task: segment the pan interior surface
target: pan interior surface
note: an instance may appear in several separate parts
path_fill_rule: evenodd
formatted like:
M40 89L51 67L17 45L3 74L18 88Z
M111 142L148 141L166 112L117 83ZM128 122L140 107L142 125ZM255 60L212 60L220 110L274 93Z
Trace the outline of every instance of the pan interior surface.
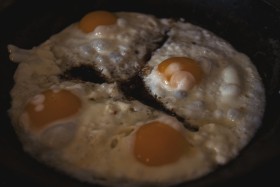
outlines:
M0 15L1 24L6 26L0 30L1 40L0 44L1 54L0 72L1 120L2 120L0 141L1 147L0 170L3 175L3 184L12 184L20 182L32 185L49 186L93 186L86 183L82 183L42 165L24 153L11 126L7 111L10 107L10 98L9 93L13 85L13 74L16 68L16 64L11 63L8 58L7 44L11 43L22 48L31 48L41 43L70 24L78 20L86 13L92 10L102 9L113 11L133 11L146 13L161 17L183 18L187 21L209 30L228 41L238 50L248 55L253 62L262 78L266 93L266 109L262 125L255 137L236 159L212 173L200 179L180 185L193 187L214 186L249 184L255 179L264 184L271 184L276 181L275 176L272 171L279 166L280 150L278 143L280 139L280 42L279 37L280 29L275 26L280 24L280 10L265 1L240 0L226 1L208 1L176 0L130 1L126 0L112 1L107 0L83 1L72 0L68 1L60 1L55 4L45 1L35 2L29 0L25 1L14 1L8 6L1 10Z

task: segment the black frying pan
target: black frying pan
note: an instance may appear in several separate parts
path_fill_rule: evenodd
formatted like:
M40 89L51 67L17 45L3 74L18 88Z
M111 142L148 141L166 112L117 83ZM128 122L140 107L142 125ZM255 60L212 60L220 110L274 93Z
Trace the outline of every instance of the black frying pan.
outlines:
M82 187L93 186L78 181L51 169L37 162L23 151L11 126L7 113L10 103L9 92L13 85L12 77L16 67L8 59L7 44L11 43L23 48L30 48L39 44L53 34L58 32L73 22L78 20L86 13L95 9L104 9L114 11L135 11L153 14L160 17L184 18L191 23L204 27L230 42L236 49L243 52L249 56L256 66L262 78L266 91L266 100L267 104L262 126L254 138L236 159L212 173L198 180L182 184L177 186L199 187L214 186L229 186L260 184L270 186L275 183L280 185L279 179L280 175L277 171L280 166L280 49L280 16L279 1L273 0L213 0L137 0L132 1L126 0L111 1L107 0L89 0L85 1L71 0L60 0L55 3L51 1L31 1L1 0L0 5L0 95L1 122L0 127L0 186L11 186L15 184L37 186L55 186Z

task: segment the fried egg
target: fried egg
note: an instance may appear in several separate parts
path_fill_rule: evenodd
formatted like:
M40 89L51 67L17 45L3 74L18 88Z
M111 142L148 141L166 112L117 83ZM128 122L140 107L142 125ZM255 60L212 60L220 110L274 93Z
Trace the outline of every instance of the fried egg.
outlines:
M112 13L104 11L95 11L87 14L78 22L71 25L64 30L54 36L51 37L48 43L57 59L56 63L63 69L66 69L75 66L87 65L94 68L109 81L126 80L130 78L139 72L140 68L142 68L149 53L159 45L156 44L163 39L164 33L167 29L168 25L152 16L143 14L122 12Z
M25 150L35 158L49 166L66 173L82 181L107 185L123 185L136 186L150 184L172 184L179 183L182 179L186 180L198 177L210 171L213 164L207 160L201 149L190 142L189 131L184 128L183 124L173 117L145 105L138 101L126 99L121 92L116 83L108 84L97 84L75 80L69 81L60 80L59 75L63 72L55 62L55 57L45 44L27 51L10 45L11 59L19 63L15 75L15 84L11 92L13 98L10 113L13 124ZM200 168L198 172L192 172L196 168ZM153 144L149 143L155 139ZM47 69L52 71L43 71Z
M221 138L221 142L207 138L205 144L214 145L208 147L209 151L215 152L216 162L221 164L225 163L237 154L238 150L245 146L256 131L260 124L264 108L264 90L259 76L257 71L250 60L247 56L237 51L229 44L209 31L194 25L182 22L177 22L172 28L169 33L169 37L163 46L156 51L148 62L144 74L144 82L151 94L159 100L166 107L185 119L191 124L199 129L195 136L199 136L203 134L213 134L215 133L204 132L214 128L217 132L221 131L221 135L216 136L221 137L226 133L228 136ZM222 145L233 144L231 151ZM233 137L233 141L225 141L225 139ZM218 148L220 144L222 148Z
M179 183L182 179L186 180L196 178L210 170L213 165L205 156L200 148L192 145L190 141L189 132L177 119L147 106L135 100L126 100L119 91L116 84L103 84L99 85L91 83L67 82L61 82L46 89L35 93L23 104L18 116L12 116L18 122L13 125L17 126L19 136L24 144L24 149L40 161L50 166L66 173L82 181L107 185L124 185L135 186L151 184L158 185ZM192 172L196 168L200 168L198 172Z
M188 23L155 18L154 16L137 13L94 11L86 15L78 22L73 24L56 34L40 45L29 50L22 49L9 44L10 60L19 63L14 76L15 84L11 91L12 102L9 112L12 122L25 150L36 159L81 181L110 186L166 186L196 179L209 173L238 155L239 151L248 143L260 124L264 106L264 92L258 72L248 57L237 51L228 43L206 30ZM127 97L126 90L120 88L120 81L128 81L137 74L142 74L145 87L153 97L163 104L164 108L174 113L174 115L146 105L140 101ZM108 82L100 84L73 79L67 80L61 76L66 70L83 65L99 71ZM168 38L160 47L156 44L164 38ZM197 130L190 129L188 124L194 126ZM153 54L146 62L146 55Z
M80 180L94 183L98 182L105 185L127 185L132 186L172 184L179 183L182 179L186 180L190 178L195 178L202 174L209 172L212 166L212 162L207 162L205 156L200 149L193 146L189 143L188 137L182 124L174 118L150 108L136 101L117 101L105 100L104 103L99 103L91 106L91 109L86 110L92 114L98 111L98 116L84 116L80 123L81 127L77 133L75 139L71 145L66 147L55 155L56 162L60 163L58 166L71 175L80 178ZM201 168L197 173L193 172L193 168ZM165 138L161 138L164 134Z

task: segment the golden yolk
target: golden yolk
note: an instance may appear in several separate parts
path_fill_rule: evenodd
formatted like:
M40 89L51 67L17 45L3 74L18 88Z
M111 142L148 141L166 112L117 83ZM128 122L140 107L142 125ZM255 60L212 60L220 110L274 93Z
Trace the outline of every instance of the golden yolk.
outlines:
M172 163L176 161L183 155L186 145L186 141L182 134L173 128L163 123L156 121L149 123L144 125L140 127L136 133L134 148L134 155L138 161L148 166L160 166Z
M70 117L78 112L81 107L82 103L79 97L67 90L63 89L58 91L50 90L45 91L38 95L33 98L27 105L25 109L28 115L30 122L30 128L34 130L41 130L49 124L57 120L60 120L65 118Z
M111 25L116 23L117 19L117 17L113 14L109 12L105 11L95 11L87 14L81 19L79 23L79 27L83 32L88 33L93 31L97 26L102 25Z
M172 75L173 75L179 72L180 71L184 71L190 73L194 78L196 82L196 84L200 82L203 76L203 72L199 64L194 60L190 58L184 57L171 57L161 62L158 66L158 71L162 74L163 74L167 81L168 80L169 81ZM170 67L173 66L173 68Z

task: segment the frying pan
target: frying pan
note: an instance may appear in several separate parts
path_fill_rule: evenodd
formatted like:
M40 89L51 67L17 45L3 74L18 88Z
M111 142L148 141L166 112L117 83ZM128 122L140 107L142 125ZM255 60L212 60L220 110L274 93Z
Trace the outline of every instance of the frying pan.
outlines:
M262 78L266 93L266 107L262 125L253 139L241 152L239 156L226 165L219 168L214 172L197 180L177 185L191 187L226 186L248 185L257 184L272 186L272 184L280 184L278 180L280 174L276 172L280 166L280 56L280 16L279 1L273 0L218 0L214 1L208 0L136 0L132 1L126 0L111 1L107 0L94 0L80 1L76 0L46 1L31 1L1 0L0 5L0 21L1 25L0 34L0 107L1 116L0 133L0 186L11 186L17 184L33 186L55 186L82 187L97 186L80 182L59 172L53 170L39 163L24 152L12 128L7 112L10 106L10 99L9 92L13 85L13 74L17 66L8 60L7 44L11 43L23 48L31 48L41 43L70 24L78 20L87 12L97 9L104 9L112 11L134 11L152 14L161 17L185 18L185 20L209 30L228 41L238 50L248 55L256 66Z

